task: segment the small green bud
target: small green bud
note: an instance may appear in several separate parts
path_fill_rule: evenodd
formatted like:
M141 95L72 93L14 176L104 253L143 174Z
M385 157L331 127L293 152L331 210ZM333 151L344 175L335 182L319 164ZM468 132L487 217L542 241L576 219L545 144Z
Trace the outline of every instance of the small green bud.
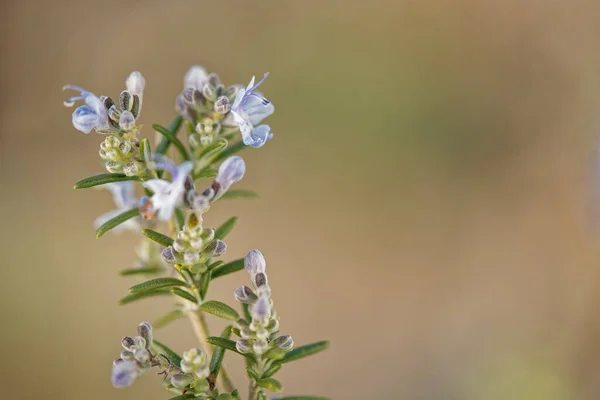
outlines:
M147 346L146 340L141 336L137 336L134 338L135 346L137 346L139 348L146 348Z
M134 356L135 360L142 364L143 364L147 363L150 359L150 355L149 351L145 348L139 348L141 349L137 349L134 353Z
M284 350L291 350L293 347L294 343L290 335L284 335L279 337L274 340L274 345Z
M194 381L194 378L190 375L178 373L172 376L170 381L173 386L179 389L182 389L187 386Z
M188 243L180 239L176 239L173 243L173 246L174 250L180 253L182 253L186 251L188 247Z
M217 400L235 400L235 396L234 398L231 394L223 393L224 394L220 394L217 398Z
M121 352L120 357L121 359L126 360L133 360L134 358L134 353L130 351L126 350L125 350Z
M194 374L200 379L204 379L208 377L210 373L210 370L208 365L202 365L194 371Z
M250 340L246 339L241 339L236 341L236 347L239 352L243 354L250 353L251 351L251 344Z
M117 173L122 172L123 168L122 169L122 164L119 163L114 161L107 161L105 164L106 169L110 172L113 173Z
M211 228L206 228L208 229L204 229L201 236L204 241L207 242L212 241L215 235L215 230Z

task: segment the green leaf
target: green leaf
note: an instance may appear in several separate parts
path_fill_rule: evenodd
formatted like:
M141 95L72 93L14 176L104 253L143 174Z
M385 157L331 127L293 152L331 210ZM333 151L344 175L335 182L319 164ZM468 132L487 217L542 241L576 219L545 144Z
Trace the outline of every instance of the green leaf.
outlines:
M99 238L105 233L128 220L137 216L139 216L139 209L136 207L131 209L120 214L106 222L102 225L96 230L96 237Z
M196 304L197 303L197 299L190 293L178 287L175 287L170 290L173 294L178 296L191 302Z
M176 320L181 318L185 316L186 315L184 311L182 310L177 309L172 311L171 311L156 319L151 325L155 328L161 328Z
M281 397L277 399L279 400L330 400L329 398L317 396L285 396L287 397Z
M210 281L212 278L212 274L210 270L205 272L201 275L201 278L199 292L200 296L203 301L206 296Z
M261 379L260 378L258 374L255 369L249 366L247 368L246 366L246 371L249 376L255 380Z
M215 375L215 379L217 377L225 354L225 349L217 346L214 351L210 363L210 372ZM231 326L227 326L223 331L220 337L228 340L231 335Z
M242 308L245 320L248 322L252 321L252 318L249 309L249 305L245 303L242 303Z
M195 398L195 395L191 393L187 393L168 399L171 400L182 400Z
M216 268L218 268L226 264L223 261L219 260L214 262L209 265L208 266L208 270L212 270L211 271Z
M231 331L232 333L239 337L241 337L241 334L240 329L233 327L232 326Z
M168 358L176 367L180 368L181 361L181 357L176 353L168 347L155 339L153 339L152 346L156 353L162 354Z
M221 138L210 145L198 156L195 164L194 171L194 176L202 174L204 170L212 165L215 161L226 149L228 144L227 140Z
M140 153L142 160L146 161L151 159L151 149L149 141L147 138L142 138L140 141Z
M330 343L329 341L322 341L306 345L296 348L289 352L288 352L280 362L284 363L297 360L323 351L329 347Z
M259 198L259 196L256 192L249 190L228 190L228 191L224 193L221 197L221 199L226 199L247 198Z
M122 276L126 276L142 274L154 274L163 271L163 268L157 267L142 267L138 268L135 268L127 269L120 271L120 275Z
M244 258L238 259L215 268L212 271L212 279L214 279L226 275L236 272L244 268Z
M206 342L212 345L226 349L248 357L252 356L248 354L243 354L238 351L236 347L236 342L232 340L220 337L216 337L212 336L206 339Z
M238 220L238 217L231 217L226 221L219 227L217 229L215 233L215 237L218 239L224 239L227 235L233 229L236 224Z
M114 182L129 181L133 180L135 181L139 181L139 178L136 176L127 176L123 174L119 173L106 173L86 178L77 182L74 186L75 189L79 189L88 188L96 186Z
M155 231L151 229L143 229L142 232L146 237L161 245L165 247L171 246L173 243L173 239L161 233Z
M130 294L120 299L118 302L119 305L123 305L128 304L135 301L146 298L161 295L168 295L171 293L166 290L156 290L154 291L138 292Z
M281 392L283 389L283 385L277 380L273 378L263 378L265 379L260 379L256 381L257 385L259 386L267 389L274 392Z
M157 124L152 124L152 128L163 135L167 139L177 148L183 160L190 160L190 157L185 147L181 141L170 131L168 129L161 126Z
M224 303L214 300L210 300L212 301L207 301L200 305L200 310L209 313L218 317L226 319L232 321L237 321L239 318L239 314L231 307Z
M244 141L240 141L230 146L222 152L216 160L214 160L215 163L219 162L244 149L249 147L242 142Z
M185 215L183 211L179 208L175 208L174 217L176 229L178 232L182 230L185 222Z
M192 179L193 177L194 182L201 180L213 178L217 176L218 170L213 168L208 168L208 167L203 169L196 174L193 174Z
M168 127L168 131L174 136L176 136L179 129L183 121L182 116L178 115L171 122ZM171 143L166 137L163 137L156 149L156 153L165 155Z
M170 277L162 277L149 280L133 286L128 290L133 293L140 292L150 291L163 288L168 288L176 286L185 286L186 283L176 278Z
M268 369L263 373L263 378L269 378L271 377L282 368L282 364L278 363L275 363Z

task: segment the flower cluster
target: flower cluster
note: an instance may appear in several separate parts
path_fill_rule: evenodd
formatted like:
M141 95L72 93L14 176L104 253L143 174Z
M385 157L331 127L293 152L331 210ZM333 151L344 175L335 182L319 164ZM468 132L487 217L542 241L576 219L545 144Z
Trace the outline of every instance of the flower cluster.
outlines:
M184 78L184 89L177 99L176 106L177 111L188 120L191 126L189 140L191 146L197 154L214 142L219 135L227 136L235 128L239 129L244 143L249 146L260 147L273 136L268 125L254 126L273 113L274 109L272 103L255 90L267 78L268 72L256 85L254 76L245 89L240 85L225 87L215 73L207 74L206 70L199 66L193 66L186 74Z
M246 256L244 260L245 269L250 275L254 290L247 286L238 287L234 292L235 299L249 306L251 321L241 319L236 322L237 327L240 331L241 337L236 343L237 350L241 353L253 353L260 357L272 348L273 352L286 352L292 349L293 341L289 335L281 336L272 340L279 330L279 319L273 307L273 302L271 298L271 289L268 283L266 272L266 262L261 252L257 250L252 250Z
M116 359L113 363L112 382L115 387L126 387L132 385L135 379L152 367L158 364L153 353L151 351L151 347L153 342L152 327L148 322L142 322L138 327L138 335L134 338L127 336L121 340L121 344L124 350L121 352L120 357Z
M163 378L162 387L182 399L239 400L239 393L229 378L223 362L226 353L243 354L246 359L246 371L250 380L249 400L267 400L266 390L280 393L284 387L272 376L286 363L326 349L327 342L316 343L292 350L294 343L289 335L278 336L279 318L273 306L264 257L259 250L251 250L245 258L226 262L213 260L226 252L227 246L223 240L236 223L237 217L230 218L216 229L203 227L203 217L217 200L246 193L252 196L253 192L229 189L244 177L246 167L244 159L234 154L248 147L261 147L273 136L270 127L260 122L274 111L273 104L256 90L266 79L267 73L256 84L254 76L246 87L240 85L224 86L216 74L208 74L202 67L194 66L184 76L184 89L176 100L178 114L167 128L157 125L151 126L164 137L153 149L148 138L140 138L141 126L136 124L141 112L145 79L139 72L131 73L117 103L108 97L95 95L77 86L68 85L64 87L80 93L64 102L67 107L78 101L84 101L72 114L73 127L87 134L93 130L106 136L100 145L99 153L108 172L78 181L76 188L101 187L110 191L116 207L96 218L97 238L108 231L127 230L143 234L141 243L137 248L138 262L135 268L123 270L121 275L146 276L150 278L131 287L130 293L118 302L124 304L159 295L168 295L176 301L172 310L155 322L156 329L180 317L188 316L201 345L184 352L182 357L153 338L153 327L147 322L140 323L136 337L125 336L121 341L123 351L113 364L112 383L117 388L127 387L152 368L158 368ZM240 270L243 266L250 275L252 287L242 286L234 291L235 297L241 303L245 318L227 304L206 298L211 280ZM218 337L209 336L205 313L222 318L230 323ZM187 127L187 136L180 139L176 135L182 126ZM168 227L167 235L158 231ZM169 153L170 145L178 152ZM236 142L236 131L242 135ZM141 195L136 196L136 184Z
M126 81L127 89L121 92L118 105L110 97L104 96L99 97L77 86L71 85L64 86L63 90L69 89L79 91L79 95L70 98L64 102L65 106L72 107L76 101L83 100L86 104L75 109L72 116L72 122L75 128L87 134L93 129L99 133L109 135L101 145L99 152L101 157L105 162L106 169L113 173L123 173L129 176L142 176L146 170L144 160L141 155L139 141L137 137L139 129L136 125L136 121L140 114L142 106L143 92L145 85L145 78L137 71L131 73Z

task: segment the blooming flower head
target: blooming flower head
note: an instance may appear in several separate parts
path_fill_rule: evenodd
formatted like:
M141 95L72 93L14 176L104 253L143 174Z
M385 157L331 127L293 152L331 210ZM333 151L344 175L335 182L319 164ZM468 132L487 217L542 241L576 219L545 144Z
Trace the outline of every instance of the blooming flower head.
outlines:
M114 202L117 208L103 214L96 219L94 223L95 227L97 228L109 220L126 211L136 206L138 199L134 193L134 181L125 181L121 182L113 182L100 187L106 189L112 193ZM138 221L135 219L130 219L112 229L115 232L119 232L125 229L138 231L139 227Z
M152 190L154 194L150 198L146 197L142 198L140 210L142 215L145 219L151 219L156 215L160 221L168 221L172 216L175 208L181 206L184 201L186 190L186 180L193 167L193 163L188 161L181 164L177 167L172 161L165 157L159 157L155 155L156 170L167 170L171 175L172 182L162 179L152 179L143 183L144 187Z
M71 85L65 85L63 91L69 89L79 91L80 95L72 97L65 101L64 102L64 106L71 107L79 100L83 100L86 104L76 108L72 115L72 123L75 128L87 134L94 128L98 131L102 131L110 129L108 114L103 102L100 98L89 92L77 86Z
M269 73L265 73L263 77L259 82L255 84L255 77L252 78L246 89L238 92L231 108L234 119L240 130L244 144L253 147L260 147L266 143L273 135L269 126L264 124L256 126L265 118L274 112L274 108L273 104L259 93L254 90L263 83Z
M119 107L110 97L103 96L99 97L77 86L71 85L64 86L63 90L70 89L79 91L80 95L72 97L64 102L65 106L72 107L76 101L83 100L86 104L79 107L73 112L72 118L72 122L75 128L87 134L93 129L100 133L112 133L119 130L126 131L132 130L135 126L135 122L140 113L144 87L145 87L145 80L140 72L134 71L129 76L126 81L127 90L121 91Z

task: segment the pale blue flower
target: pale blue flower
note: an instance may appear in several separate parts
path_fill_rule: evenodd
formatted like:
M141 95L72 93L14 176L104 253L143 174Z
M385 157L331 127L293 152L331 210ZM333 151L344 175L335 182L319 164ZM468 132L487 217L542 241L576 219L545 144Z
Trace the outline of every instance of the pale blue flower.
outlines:
M97 228L106 222L120 214L131 209L137 205L139 200L134 193L135 186L133 181L125 181L121 182L115 182L100 186L100 188L109 190L112 193L114 202L117 208L101 215L95 220L94 225ZM128 220L112 229L116 233L117 233L123 230L128 230L139 231L139 223L136 217Z
M271 139L273 135L269 126L264 124L256 126L265 118L274 112L274 107L272 103L255 90L267 78L268 72L263 77L259 82L255 84L255 77L253 77L246 89L238 92L231 109L234 120L240 130L244 144L253 147L260 147L265 144L267 140Z
M189 161L182 163L177 167L169 158L154 155L155 169L160 170L165 170L170 172L172 181L168 181L163 179L152 179L144 182L143 186L149 189L154 193L150 198L146 197L142 198L140 210L144 219L152 219L156 214L159 220L166 221L170 220L176 207L180 207L184 201L186 188L185 187L185 182L193 167L193 163Z
M111 378L112 383L115 388L123 388L131 386L135 380L140 374L139 368L136 362L128 360L116 363L113 367L112 371Z
M72 123L75 128L87 134L93 129L100 130L105 130L110 129L108 117L108 114L101 99L96 96L92 93L85 90L77 86L71 85L65 85L62 90L70 89L75 90L80 92L80 95L72 97L65 101L64 105L71 108L77 100L83 100L86 104L79 107L72 113Z
M215 180L219 185L215 198L219 198L223 194L235 183L239 182L243 177L245 173L245 163L241 157L237 156L231 156L220 165Z

